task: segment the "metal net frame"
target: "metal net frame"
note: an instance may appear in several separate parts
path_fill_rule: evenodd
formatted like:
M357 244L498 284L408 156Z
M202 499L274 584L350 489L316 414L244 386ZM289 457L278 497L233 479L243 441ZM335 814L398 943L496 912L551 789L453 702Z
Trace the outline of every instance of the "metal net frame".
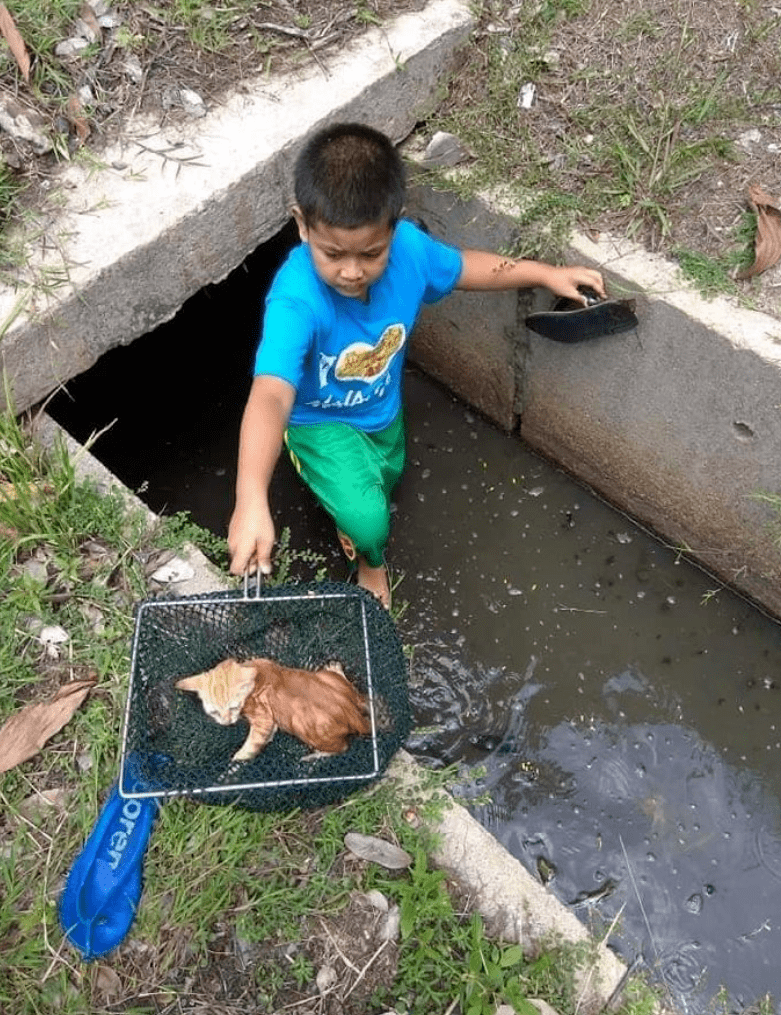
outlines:
M406 663L396 628L387 611L362 588L341 583L315 582L264 589L256 595L238 591L144 601L137 605L121 751L119 792L125 798L191 796L213 804L233 804L255 810L286 810L293 807L310 808L330 803L379 778L411 730ZM280 729L255 759L241 763L231 759L246 738L249 723L242 717L235 725L221 726L206 715L197 696L174 688L178 679L207 670L228 658L268 657L288 667L313 670L335 660L341 663L346 676L367 699L372 734L353 738L346 753L311 760L311 748Z

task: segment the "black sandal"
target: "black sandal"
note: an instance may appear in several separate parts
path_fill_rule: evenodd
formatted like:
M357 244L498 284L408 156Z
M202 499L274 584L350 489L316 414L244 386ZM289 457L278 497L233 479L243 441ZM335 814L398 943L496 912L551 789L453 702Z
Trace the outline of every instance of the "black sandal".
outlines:
M529 329L553 341L564 343L576 343L632 330L638 326L634 300L602 300L594 290L582 285L579 289L589 301L585 305L568 298L559 298L550 311L533 313L526 317L525 322Z

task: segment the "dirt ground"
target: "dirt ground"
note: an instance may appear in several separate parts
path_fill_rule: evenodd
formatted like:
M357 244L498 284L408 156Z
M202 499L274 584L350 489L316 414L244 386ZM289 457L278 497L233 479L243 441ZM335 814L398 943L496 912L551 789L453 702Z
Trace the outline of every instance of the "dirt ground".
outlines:
M479 160L491 157L481 135L491 135L490 147L507 176L564 200L570 195L588 210L579 223L585 233L609 232L634 238L648 249L678 260L681 250L723 266L728 279L753 262L755 237L747 188L758 184L774 201L775 247L781 253L781 7L767 0L647 0L642 4L628 4L622 0L538 0L527 4L485 3L473 46L440 109L461 125ZM733 291L766 312L781 314L781 273L778 266L748 282L739 280ZM489 36L506 50L507 83L490 57ZM524 84L534 87L530 107L522 108L519 93ZM489 91L497 112L483 113ZM700 276L707 284L710 267L703 265ZM547 16L555 6L559 18Z

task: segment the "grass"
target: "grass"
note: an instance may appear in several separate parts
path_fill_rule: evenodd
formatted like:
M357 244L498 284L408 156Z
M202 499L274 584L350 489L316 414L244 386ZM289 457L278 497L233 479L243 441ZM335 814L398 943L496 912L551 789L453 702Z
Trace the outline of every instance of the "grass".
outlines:
M117 492L107 492L80 478L77 464L60 444L47 453L36 443L29 424L4 413L0 423L0 721L69 680L91 673L98 683L85 704L37 756L3 775L0 789L0 1009L10 1015L82 1015L115 1011L158 1013L192 990L216 1005L221 987L209 996L208 984L227 982L237 941L253 957L237 991L268 1013L284 1001L316 996L314 977L322 957L311 944L322 923L338 921L359 894L376 888L399 907L401 936L395 973L345 1011L450 1012L491 1015L501 1000L523 1015L534 1015L526 997L545 996L565 1015L577 1007L570 974L586 957L559 945L532 956L517 945L490 940L479 916L458 902L443 872L432 869L428 856L434 840L426 829L442 805L442 774L428 774L428 803L415 790L386 781L319 811L266 814L173 801L163 807L146 855L144 899L126 946L96 964L85 966L62 940L55 907L67 871L93 827L107 788L116 777L121 720L128 674L133 603L146 595L145 564L162 545L176 546L200 534L184 514L158 527ZM377 866L346 862L343 841L347 830L377 835L398 842L416 858L410 870L392 874ZM58 657L48 657L36 636L41 624L59 624L69 635ZM296 566L316 567L319 562L284 545L281 572L287 579ZM36 793L55 790L59 803L43 808L32 805ZM210 537L204 547L219 559L225 544ZM633 1000L632 1015L644 1015L642 1004Z
M427 134L439 129L455 133L475 156L465 172L450 175L441 184L470 195L485 188L510 192L519 208L526 257L559 256L573 227L608 221L610 226L657 248L675 244L672 216L705 175L720 174L739 159L730 139L730 125L755 122L758 105L779 99L779 93L760 78L762 98L743 92L735 78L754 80L737 55L717 61L702 60L711 38L710 26L686 13L672 21L663 3L641 12L625 6L556 0L517 6L510 12L487 0L476 7L480 23L443 102L425 124ZM730 250L707 267L697 250L683 251L682 266L687 274L705 278L706 291L740 293L732 278L735 259L746 260L743 237L732 235ZM518 111L518 91L523 82L534 82L545 101L544 113ZM761 34L774 21L758 10L745 8L743 30ZM680 257L681 240L670 253ZM755 215L746 214L755 231Z

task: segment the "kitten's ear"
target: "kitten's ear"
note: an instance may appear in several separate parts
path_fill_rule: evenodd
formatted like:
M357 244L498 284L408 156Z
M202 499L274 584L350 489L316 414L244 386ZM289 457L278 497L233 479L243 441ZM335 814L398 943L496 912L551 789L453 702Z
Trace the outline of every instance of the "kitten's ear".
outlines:
M202 674L197 674L192 676L181 679L174 684L175 688L187 691L192 691L197 692L200 687Z

